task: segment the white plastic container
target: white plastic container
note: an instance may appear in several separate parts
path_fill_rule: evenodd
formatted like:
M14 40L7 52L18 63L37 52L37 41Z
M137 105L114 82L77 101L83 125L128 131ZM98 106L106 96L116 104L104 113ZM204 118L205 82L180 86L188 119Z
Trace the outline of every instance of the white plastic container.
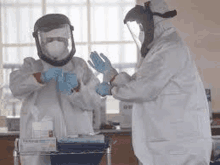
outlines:
M53 137L53 118L48 116L46 116L39 122L33 122L32 125L32 138L46 138Z

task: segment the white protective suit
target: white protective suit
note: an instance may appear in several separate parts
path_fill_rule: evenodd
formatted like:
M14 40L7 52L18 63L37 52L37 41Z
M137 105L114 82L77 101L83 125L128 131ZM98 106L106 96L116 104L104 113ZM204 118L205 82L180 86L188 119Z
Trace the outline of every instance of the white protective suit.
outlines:
M158 17L154 16L155 25L154 40L149 46L150 50L135 74L130 79L126 73L119 73L111 84L115 85L111 91L114 98L122 101L133 102L132 123L132 141L135 154L140 161L145 165L209 165L210 161L212 145L210 123L208 105L204 87L187 47L178 35L174 27L163 19ZM169 11L165 3L161 0L152 0L152 11L162 13Z
M101 100L99 96L95 92L94 88L100 81L96 78L83 59L77 57L73 57L72 60L62 67L61 68L65 71L73 71L77 76L77 78L80 82L81 86L79 92L69 95L58 93L56 90L56 82L53 78L48 84L42 84L38 83L34 76L31 74L44 71L51 67L50 65L40 60L35 60L29 56L28 58L24 59L24 63L20 69L15 71L11 73L10 78L10 88L14 97L22 100L23 104L21 109L20 120L20 138L32 138L32 123L35 119L34 117L35 111L38 115L38 120L40 121L46 116L52 117L54 122L54 133L57 138L65 137L73 135L94 133L91 120L92 110L99 110L101 104ZM36 155L34 156L29 156L21 157L22 165L43 165L50 164L50 160L48 156L42 156Z

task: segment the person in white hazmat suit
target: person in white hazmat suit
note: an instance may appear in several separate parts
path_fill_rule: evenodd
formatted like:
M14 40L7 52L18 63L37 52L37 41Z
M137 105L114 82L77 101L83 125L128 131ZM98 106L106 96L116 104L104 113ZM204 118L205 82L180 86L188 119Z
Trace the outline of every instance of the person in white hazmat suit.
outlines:
M20 138L41 138L48 135L36 135L34 131L35 129L33 123L49 120L53 120L53 135L58 139L66 137L74 137L80 135L93 135L94 133L91 118L92 110L99 110L101 103L101 98L95 91L95 87L99 82L87 65L83 59L76 57L72 57L75 53L75 45L72 32L73 28L69 20L65 15L59 14L49 14L42 17L35 23L33 35L35 39L40 60L36 60L31 57L25 58L23 64L19 70L13 71L10 75L10 88L14 97L23 100L20 117ZM21 165L38 165L51 164L49 156L33 155L35 156L21 156Z
M167 19L176 15L176 10L170 12L166 4L163 0L152 0L141 5L137 5L127 13L124 22L128 27L140 51L141 56L136 73L131 76L124 72L118 73L112 66L107 57L101 54L101 58L96 52L92 52L90 56L92 61L88 61L92 67L103 74L103 82L96 87L96 91L102 96L111 95L116 99L127 102L133 102L132 121L132 142L135 154L139 160L144 165L209 165L211 156L212 143L208 105L204 87L199 75L196 67L191 57L187 47L177 33L175 29ZM133 32L130 23L138 23L140 30L139 42L137 37Z

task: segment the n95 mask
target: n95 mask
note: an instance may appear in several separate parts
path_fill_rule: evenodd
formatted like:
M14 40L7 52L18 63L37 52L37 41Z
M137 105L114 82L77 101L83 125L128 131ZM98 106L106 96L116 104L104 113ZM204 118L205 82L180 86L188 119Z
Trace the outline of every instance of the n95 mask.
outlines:
M47 52L48 52L48 55L52 57L52 58L56 60L57 59L59 59L59 57L63 57L62 56L65 52L66 51L66 47L64 42L56 41L52 41L54 42L47 43L45 47Z

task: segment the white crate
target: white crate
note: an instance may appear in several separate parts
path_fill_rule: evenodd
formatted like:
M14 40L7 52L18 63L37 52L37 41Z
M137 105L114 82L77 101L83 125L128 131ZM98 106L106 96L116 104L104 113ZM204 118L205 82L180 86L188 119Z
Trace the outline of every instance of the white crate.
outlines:
M56 138L47 138L43 139L20 139L19 142L19 152L23 153L26 152L53 152L57 150L57 143Z

